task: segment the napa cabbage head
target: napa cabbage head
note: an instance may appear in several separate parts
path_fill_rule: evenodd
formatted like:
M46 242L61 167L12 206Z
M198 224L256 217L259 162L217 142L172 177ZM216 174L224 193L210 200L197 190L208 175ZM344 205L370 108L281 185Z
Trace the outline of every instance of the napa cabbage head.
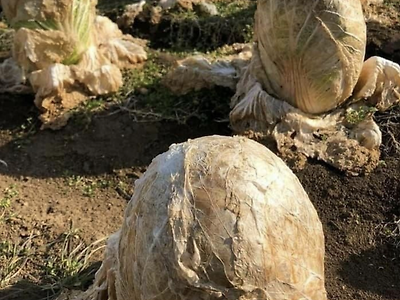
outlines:
M350 97L360 74L365 54L366 38L366 26L362 11L361 3L357 0L348 1L336 0L259 0L255 20L256 50L256 63L252 63L253 73L261 83L266 91L277 98L286 101L304 112L316 114L326 112L335 108Z
M62 63L66 65L78 64L84 52L89 48L93 41L93 30L96 14L95 7L98 1L88 0L63 0L59 1L53 0L46 1L40 0L2 0L2 5L7 19L11 26L17 30L22 29L41 32L46 31L46 36L49 37L55 32L54 36L55 44L62 34L63 42L67 41L70 46L66 54L62 48L59 52L62 53L59 57L62 61L52 61L55 63ZM40 39L34 44L40 44ZM40 37L40 34L35 35Z

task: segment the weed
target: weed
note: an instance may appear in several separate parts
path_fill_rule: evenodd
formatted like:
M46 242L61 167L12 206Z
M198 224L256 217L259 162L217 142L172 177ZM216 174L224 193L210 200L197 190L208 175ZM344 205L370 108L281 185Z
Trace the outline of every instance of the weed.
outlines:
M0 200L0 209L2 209L9 208L11 204L11 200L17 196L18 196L19 192L16 190L16 186L14 185L12 185L10 186L3 191L4 195Z
M227 88L218 87L208 90L193 91L185 95L178 96L174 94L161 84L161 80L168 70L166 64L161 61L161 52L153 52L145 64L142 69L134 69L125 74L125 83L120 92L113 96L112 101L116 101L120 104L118 110L109 114L114 114L120 112L129 112L136 122L141 121L152 121L167 120L185 124L190 118L195 118L204 124L211 120L226 118L229 112L229 101L233 94L231 90Z
M15 185L12 185L10 186L4 190L2 199L1 197L0 200L0 221L7 221L14 217L14 213L10 212L9 209L11 205L13 199L18 196L19 192L17 190Z
M105 247L104 242L105 239L101 239L88 245L85 244L79 235L79 231L75 229L70 229L69 231L60 236L60 238L48 245L49 249L49 255L44 266L45 275L43 280L47 283L41 287L47 291L52 291L56 296L64 289L86 288L94 277L95 269L91 268L93 257L96 253Z
M15 281L19 279L18 277L26 274L27 263L34 264L41 271L36 277L30 274L30 278L34 279L35 286L39 286L41 291L47 294L46 300L54 299L65 289L86 289L94 279L94 275L98 267L98 264L93 264L94 260L98 259L101 250L105 247L104 238L89 244L85 243L79 235L79 230L75 229L71 225L70 229L58 238L47 245L44 251L32 246L37 236L31 235L24 241L15 243L8 241L0 241L0 288L5 288Z
M84 196L89 197L93 197L95 193L95 191L97 187L97 182L94 182L90 181L83 186L82 191Z
M360 108L355 109L351 109L351 108L346 111L346 115L345 117L347 122L351 125L356 125L363 121L368 117L372 116L373 113L377 111L377 109L373 107L363 106L358 107Z
M71 187L76 188L81 190L83 196L88 197L92 197L96 194L95 193L98 188L103 189L108 187L112 184L107 180L103 179L99 180L93 180L82 176L70 175L68 173L64 173L64 177L65 184L69 187Z
M70 175L66 172L64 173L65 179L65 184L70 187L74 187L78 185L82 179L82 177L80 176Z
M39 127L39 120L35 118L31 117L28 117L24 123L20 125L18 129L14 132L14 138L15 136L14 142L18 150L24 146L29 144L30 142L29 138L35 135Z
M392 221L378 226L378 231L381 236L382 237L396 247L400 247L400 218L394 218L394 220Z
M26 264L30 258L31 254L31 248L32 240L33 236L31 235L28 239L21 244L14 243L6 241L0 242L0 266L1 264L0 273L0 288L4 288L6 286L19 274Z

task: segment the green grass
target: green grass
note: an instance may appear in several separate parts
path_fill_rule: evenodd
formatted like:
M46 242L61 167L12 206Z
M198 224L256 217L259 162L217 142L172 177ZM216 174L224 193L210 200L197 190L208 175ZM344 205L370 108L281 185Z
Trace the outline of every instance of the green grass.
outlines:
M9 208L11 204L11 200L15 198L19 193L17 190L15 185L11 185L3 191L3 196L4 197L0 198L0 209L4 209Z
M347 122L351 125L357 125L368 117L372 116L375 111L376 113L377 109L373 107L363 106L358 107L360 108L354 109L349 109L346 111L346 115L345 117Z
M0 52L5 52L10 51L12 47L14 34L14 30L11 29L7 26L6 21L0 14Z
M124 84L120 90L115 94L104 97L98 98L98 101L103 101L103 103L114 103L116 107L114 113L121 112L129 113L135 121L156 121L167 120L185 124L192 118L197 119L202 124L215 120L223 119L227 117L229 112L229 104L233 91L226 88L217 87L210 90L206 90L194 91L182 96L178 96L173 93L161 83L162 79L171 68L171 64L165 61L162 57L163 52L159 51L154 51L149 53L149 58L142 68L131 69L124 72ZM173 56L180 57L185 56L181 53L174 53ZM217 55L215 50L210 56Z
M24 267L30 258L31 241L31 237L21 244L18 244L7 241L0 241L0 266L1 264L0 273L0 288L6 287L13 279L17 277Z
M3 191L3 194L0 199L0 222L4 221L6 222L10 220L15 217L15 214L12 212L11 207L12 202L19 194L19 193L15 185L12 185L8 187Z
M87 287L93 279L96 269L91 268L93 261L93 256L105 247L103 238L88 245L80 238L78 229L71 229L61 235L58 239L48 245L47 256L44 262L43 271L44 272L42 280L45 284L41 285L43 290L52 291L56 295L65 289L82 289Z
M64 176L64 184L72 189L76 189L80 190L81 194L86 197L94 197L97 191L116 185L110 181L105 179L93 179L83 176L75 175L71 175L67 172L65 172L63 178Z
M160 49L166 49L174 51L190 51L192 50L205 51L213 50L226 44L240 43L252 41L253 35L253 29L254 15L256 7L256 2L249 0L240 0L238 1L212 1L217 7L219 14L214 16L204 15L195 5L194 10L189 10L182 8L178 5L168 10L162 11L160 22L156 24L151 23L151 11L152 3L146 4L141 18L137 18L131 28L124 28L125 31L135 36L149 40L151 48ZM114 5L100 4L99 9L104 14L115 20L124 12L118 0Z
M79 230L71 229L43 247L45 249L35 246L36 243L42 243L40 236L35 236L32 234L26 239L18 241L0 241L0 290L12 286L17 282L21 282L21 278L25 278L29 274L26 288L20 290L16 289L18 293L29 293L29 289L38 291L44 296L43 300L51 300L55 299L65 290L85 290L92 282L99 265L96 261L102 258L100 255L105 246L105 238L99 240L91 243L87 243L80 237ZM35 272L32 272L32 266L34 266Z

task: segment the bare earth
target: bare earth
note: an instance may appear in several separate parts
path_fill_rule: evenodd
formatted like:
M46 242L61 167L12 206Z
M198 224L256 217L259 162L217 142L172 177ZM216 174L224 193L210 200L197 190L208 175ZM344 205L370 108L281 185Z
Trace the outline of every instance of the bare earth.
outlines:
M119 228L123 219L123 211L134 189L134 182L144 171L154 156L167 150L170 144L201 136L212 134L231 135L228 123L212 122L206 125L195 121L182 125L172 122L135 122L128 113L120 111L114 114L109 114L113 109L85 116L87 120L75 119L65 128L59 131L38 131L37 113L31 96L17 97L10 95L0 95L0 157L8 166L0 162L0 257L14 257L20 259L14 264L19 266L18 272L0 290L0 300L7 299L36 300L45 298L50 299L58 290L52 291L49 285L59 282L56 267L50 262L60 262L55 258L63 245L52 248L68 232L74 230L77 239L86 245L106 237ZM326 284L329 300L400 300L400 225L393 222L400 220L400 153L395 151L390 137L386 135L380 165L371 175L363 177L347 177L325 165L313 161L297 174L315 206L323 223L326 239ZM400 63L400 42L398 16L390 11L383 16L388 23L370 22L368 55L379 54ZM399 115L391 128L394 137L400 140ZM101 260L101 250L90 259L94 271L99 265L94 262ZM18 249L30 248L11 256L13 245ZM91 280L76 285L80 288L86 288ZM0 275L6 273L4 264L0 269ZM23 242L29 242L29 247L24 247Z

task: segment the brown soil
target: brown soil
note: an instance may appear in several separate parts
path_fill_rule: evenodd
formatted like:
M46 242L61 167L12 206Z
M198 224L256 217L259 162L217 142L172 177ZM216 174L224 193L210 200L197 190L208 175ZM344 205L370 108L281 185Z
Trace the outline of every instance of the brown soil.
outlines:
M106 236L115 231L121 224L125 206L131 190L121 191L114 184L97 190L89 197L84 195L81 187L70 186L67 179L74 175L95 181L124 182L128 186L133 186L134 181L144 170L154 156L166 150L171 143L209 134L229 134L226 124L215 123L205 127L179 125L171 123L134 123L127 113L122 113L109 116L102 114L91 116L91 122L85 126L76 122L57 132L41 131L21 141L15 135L32 109L29 99L15 99L11 101L4 96L0 101L0 113L3 117L0 121L0 158L8 163L8 168L0 167L0 192L13 184L20 193L12 202L12 211L16 216L8 221L0 223L0 240L18 241L26 239L31 232L38 236L33 245L42 256L32 258L16 279L14 285L0 292L0 299L40 299L44 295L38 288L32 295L32 284L28 287L22 284L28 281L41 284L41 276L38 261L47 254L39 249L72 226L79 229L83 239L89 242ZM324 165L312 162L298 175L318 211L324 226L326 238L326 284L330 299L391 299L400 299L400 248L396 248L391 240L380 234L382 225L400 217L400 154L389 153L380 167L367 177L347 177Z
M388 157L385 161L386 165L380 167L367 177L346 177L324 166L317 164L311 164L304 170L298 174L299 178L317 209L323 223L326 240L326 282L329 299L400 299L400 248L396 248L390 241L380 234L381 225L389 222L400 215L400 166L399 155L392 157Z
M231 134L226 123L212 123L202 127L196 122L186 125L162 122L135 123L126 111L110 115L111 108L105 112L74 119L69 125L60 131L38 131L37 114L31 97L19 98L3 94L0 98L0 159L8 163L8 168L0 163L0 199L6 196L5 190L12 187L19 193L11 198L11 206L0 220L0 242L22 243L33 233L32 251L35 255L30 256L25 266L5 289L0 289L0 300L9 299L34 300L49 296L49 291L43 291L41 286L47 282L43 270L44 262L49 256L47 245L72 227L78 229L82 240L88 243L109 235L119 228L123 218L123 211L134 188L134 182L144 171L154 156L168 149L169 144L209 134ZM381 166L367 177L347 177L327 166L311 161L305 169L297 173L316 208L323 223L326 240L326 286L330 300L393 300L400 299L400 244L400 235L389 237L392 222L400 219L400 154L391 149L383 153ZM379 33L389 30L376 28L376 35L369 35L369 55L380 53L399 62L399 51L383 49L384 41L389 35ZM400 126L397 122L392 129L396 137L400 139Z
M372 4L377 1L371 1L365 0L364 3L373 3L368 5L364 4L364 10L366 17L368 29L367 36L368 41L367 56L378 55L394 61L400 61L400 25L399 21L400 1L385 1L381 4Z

